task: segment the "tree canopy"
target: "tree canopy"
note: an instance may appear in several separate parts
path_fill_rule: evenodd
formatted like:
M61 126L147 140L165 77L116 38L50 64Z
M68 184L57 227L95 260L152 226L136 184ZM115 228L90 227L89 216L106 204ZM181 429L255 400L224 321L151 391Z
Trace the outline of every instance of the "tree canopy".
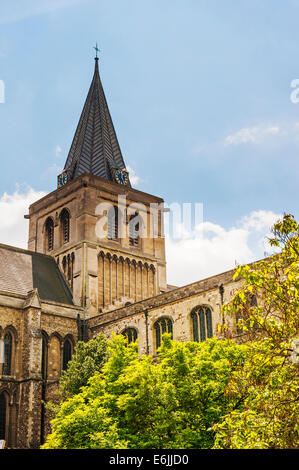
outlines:
M299 323L299 264L299 227L293 216L287 214L272 228L273 236L269 241L272 246L280 248L280 253L250 266L241 266L234 275L244 280L243 286L223 309L223 315L236 317L248 346L248 357L243 367L233 373L225 393L231 397L231 411L214 429L216 433L215 447L224 448L297 448L299 444L299 398L298 355ZM253 294L258 302L249 302ZM241 405L236 408L235 403Z
M150 356L139 357L137 343L126 344L126 339L122 336L116 336L108 343L109 357L102 370L89 379L88 384L77 394L63 402L53 422L53 431L42 448L206 448L213 446L213 432L211 428L227 411L230 399L223 394L232 370L245 363L247 345L237 345L232 341L211 339L201 343L188 342L182 343L174 341L166 334L163 338L158 361Z
M93 376L96 372L101 370L108 357L108 347L107 349L108 342L106 338L102 333L99 336L85 343L86 342L79 341L76 345L74 355L72 359L68 364L67 370L63 371L60 380L60 388L62 393L62 397L65 398L72 396L80 392L81 387L87 385L88 379Z

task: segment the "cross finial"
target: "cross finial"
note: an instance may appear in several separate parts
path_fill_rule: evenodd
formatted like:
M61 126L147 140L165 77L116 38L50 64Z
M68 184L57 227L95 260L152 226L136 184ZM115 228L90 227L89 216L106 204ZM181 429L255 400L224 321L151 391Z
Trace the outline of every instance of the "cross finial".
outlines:
M98 52L100 52L100 49L98 47L98 43L95 44L97 45L93 48L96 50L96 58L98 58Z

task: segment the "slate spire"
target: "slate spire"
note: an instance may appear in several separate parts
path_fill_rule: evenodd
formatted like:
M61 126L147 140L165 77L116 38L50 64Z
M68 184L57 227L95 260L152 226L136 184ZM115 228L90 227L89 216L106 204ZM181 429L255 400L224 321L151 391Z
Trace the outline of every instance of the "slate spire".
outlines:
M126 169L109 110L100 78L98 63L99 59L96 53L95 62L95 66L93 78L75 134L73 140L64 168L67 172L68 182L85 173L92 174L109 180L114 181L114 170L117 169L125 170Z

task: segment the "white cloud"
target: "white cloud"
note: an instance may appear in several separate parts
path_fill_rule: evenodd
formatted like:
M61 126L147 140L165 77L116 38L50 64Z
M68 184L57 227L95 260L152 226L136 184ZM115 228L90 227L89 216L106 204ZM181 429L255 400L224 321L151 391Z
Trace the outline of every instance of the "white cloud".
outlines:
M253 211L239 220L235 225L227 230L219 225L208 221L198 224L192 233L184 228L181 232L183 239L166 238L166 247L168 282L175 285L184 285L234 268L236 264L248 263L263 257L265 249L265 237L269 232L270 228L282 215L269 211ZM28 208L32 203L46 195L44 191L35 191L32 187L18 188L13 194L4 193L0 198L0 215L1 219L0 234L0 243L16 246L22 248L27 248L28 228L28 220L24 219L24 214L28 214Z
M129 166L127 166L127 171L128 169L130 181L133 186L138 184L140 182L140 178L133 169Z
M251 215L244 216L240 221L241 226L248 231L252 230L257 231L264 231L269 229L276 222L277 218L281 217L281 215L278 215L271 211L260 210L258 211L254 211L249 214Z
M58 158L59 157L62 151L62 149L58 144L55 149L55 154Z
M268 136L278 135L280 132L280 126L267 125L269 126L260 126L248 128L243 128L235 133L226 137L225 141L225 145L237 145L249 143L258 144L260 143Z
M29 221L24 219L24 215L28 213L28 208L32 203L46 195L46 193L42 191L36 191L29 187L23 188L17 187L16 191L12 194L4 193L0 198L0 215L1 219L0 232L0 243L6 244L23 248L27 248L28 229Z
M248 215L243 217L236 225L227 230L219 225L209 222L204 222L198 225L193 232L187 238L184 230L184 238L179 240L175 240L169 237L166 240L166 252L168 283L176 285L184 285L232 269L238 264L245 264L264 257L264 253L270 250L265 238L269 233L270 229L277 220L283 216L269 211L262 210L253 212Z

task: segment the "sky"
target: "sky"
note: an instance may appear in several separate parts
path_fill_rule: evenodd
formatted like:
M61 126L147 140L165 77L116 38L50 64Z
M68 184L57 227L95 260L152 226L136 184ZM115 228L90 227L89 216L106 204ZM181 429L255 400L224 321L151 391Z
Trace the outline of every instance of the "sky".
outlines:
M119 142L135 188L164 198L167 204L199 203L203 204L203 220L193 231L184 226L182 238L167 236L168 283L182 285L233 268L236 264L247 263L263 257L269 251L264 239L273 223L286 212L299 218L297 191L299 172L298 158L299 144L299 0L172 0L9 0L0 0L0 151L1 159L0 186L0 242L26 248L28 226L22 215L27 214L29 203L56 189L58 174L64 165L92 78L94 66L94 44L98 43L100 50L100 74Z

